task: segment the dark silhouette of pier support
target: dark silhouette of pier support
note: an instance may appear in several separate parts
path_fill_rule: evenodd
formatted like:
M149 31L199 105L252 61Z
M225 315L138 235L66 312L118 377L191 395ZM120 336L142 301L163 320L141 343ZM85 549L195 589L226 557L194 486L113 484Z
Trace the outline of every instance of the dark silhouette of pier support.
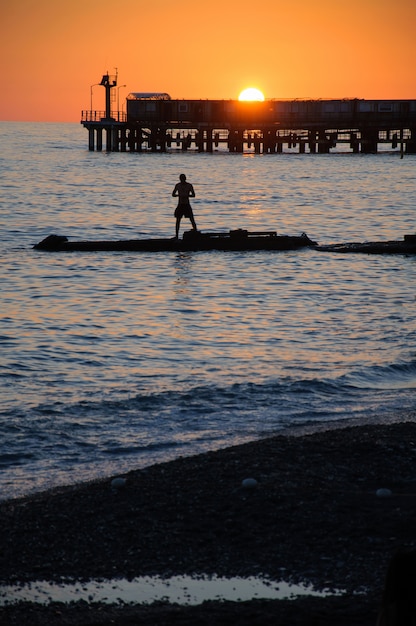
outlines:
M353 153L369 154L378 152L380 143L390 143L393 150L399 148L407 154L416 154L416 128L387 134L381 138L378 130L363 131L357 130L344 132L311 130L300 133L279 131L269 128L246 131L241 128L224 129L219 132L211 128L198 128L175 132L167 128L144 128L126 123L103 120L99 122L83 123L88 129L88 147L90 151L121 151L140 152L144 151L157 152L165 152L171 150L189 151L194 150L200 153L210 153L221 147L226 149L231 153L242 153L249 151L259 154L280 154L286 149L292 150L296 149L301 155L307 152L311 154L328 154L339 144L346 144Z
M361 153L377 153L378 139L378 130L369 129L371 130L366 130L362 132L361 141Z

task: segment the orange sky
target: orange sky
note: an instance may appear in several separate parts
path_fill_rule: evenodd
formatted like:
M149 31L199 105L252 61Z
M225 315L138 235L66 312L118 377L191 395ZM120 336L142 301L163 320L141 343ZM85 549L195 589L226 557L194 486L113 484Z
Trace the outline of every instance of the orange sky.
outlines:
M252 86L260 88L267 98L332 98L353 97L383 99L416 99L416 38L413 33L416 20L416 2L409 0L213 0L206 2L183 0L0 0L0 62L2 82L0 109L0 120L79 122L82 109L90 109L91 85L98 82L107 71L112 75L118 67L118 85L128 85L119 89L120 107L129 91L165 91L175 98L237 98L243 87ZM104 87L93 87L93 109L104 109Z

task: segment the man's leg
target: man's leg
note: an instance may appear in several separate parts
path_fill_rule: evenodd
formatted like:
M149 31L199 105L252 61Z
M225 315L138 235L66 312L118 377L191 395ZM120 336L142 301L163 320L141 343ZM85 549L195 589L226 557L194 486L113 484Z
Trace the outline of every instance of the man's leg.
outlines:
M176 219L176 236L177 240L179 236L179 232L180 226L181 218L179 215Z
M193 229L196 231L197 229L196 223L195 221L192 210L191 210L190 214L190 218L189 216Z

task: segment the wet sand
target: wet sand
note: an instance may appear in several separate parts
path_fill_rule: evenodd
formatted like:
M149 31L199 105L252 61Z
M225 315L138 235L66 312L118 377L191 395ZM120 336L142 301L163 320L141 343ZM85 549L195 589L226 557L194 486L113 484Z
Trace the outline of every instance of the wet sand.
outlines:
M344 590L340 597L302 598L293 601L209 602L191 608L177 605L119 606L84 603L40 605L21 604L0 608L0 624L73 624L315 624L375 625L389 559L401 548L416 548L416 422L347 427L301 435L283 435L126 473L124 487L112 489L111 478L63 488L0 503L0 581L5 584L37 580L87 580L91 578L133 578L140 575L215 574L222 576L268 576L274 580L311 583L318 589ZM253 488L242 486L246 478L254 478L257 483Z

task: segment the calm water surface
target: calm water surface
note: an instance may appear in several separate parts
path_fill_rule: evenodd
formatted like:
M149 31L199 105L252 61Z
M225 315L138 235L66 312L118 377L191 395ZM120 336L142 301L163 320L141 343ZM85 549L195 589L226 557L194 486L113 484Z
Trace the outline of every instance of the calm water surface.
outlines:
M416 257L396 256L339 255L308 250L291 252L93 253L50 254L33 250L32 245L53 232L75 238L173 237L175 201L170 194L182 170L195 187L194 211L200 230L244 228L297 235L304 231L319 243L396 239L415 232L416 156L390 152L376 155L299 155L294 152L277 155L89 153L87 132L77 124L0 124L2 148L0 156L0 252L2 272L0 346L0 465L2 469L1 499L56 485L122 472L151 463L266 436L294 426L317 425L354 418L358 422L370 419L415 418L416 356Z

